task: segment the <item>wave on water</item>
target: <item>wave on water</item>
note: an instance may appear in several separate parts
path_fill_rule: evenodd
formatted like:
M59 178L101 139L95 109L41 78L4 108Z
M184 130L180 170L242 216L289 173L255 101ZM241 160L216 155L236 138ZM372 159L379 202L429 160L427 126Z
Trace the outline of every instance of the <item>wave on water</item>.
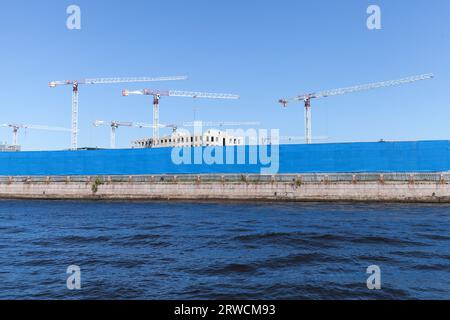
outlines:
M450 206L445 205L341 204L311 204L291 203L281 204L241 203L225 204L157 202L146 203L132 202L51 202L1 201L0 206L0 276L2 280L0 299L253 299L450 299L450 237ZM81 267L84 287L77 293L70 292L65 288L67 267L74 264ZM377 265L382 271L382 290L375 292L367 289L367 267Z

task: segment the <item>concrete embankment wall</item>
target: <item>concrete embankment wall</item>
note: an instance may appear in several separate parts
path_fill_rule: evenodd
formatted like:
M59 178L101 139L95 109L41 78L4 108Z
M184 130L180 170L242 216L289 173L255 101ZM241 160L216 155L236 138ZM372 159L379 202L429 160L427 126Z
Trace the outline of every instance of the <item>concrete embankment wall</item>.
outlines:
M52 177L0 177L0 199L54 199L119 200L251 200L278 201L374 201L450 203L450 174L433 173L429 174L345 174L323 175L282 175L272 176L250 175L144 176Z

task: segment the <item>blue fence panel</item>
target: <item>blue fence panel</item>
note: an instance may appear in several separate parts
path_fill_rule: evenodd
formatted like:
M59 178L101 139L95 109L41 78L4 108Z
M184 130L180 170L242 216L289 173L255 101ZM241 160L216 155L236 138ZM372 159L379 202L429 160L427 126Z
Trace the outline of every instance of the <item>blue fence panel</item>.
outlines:
M260 163L254 164L249 163L249 154L252 148L245 146L246 164L186 164L177 165L172 160L172 149L134 149L112 150L74 151L52 151L0 153L0 176L101 175L143 175L176 174L261 174L261 169L269 167ZM283 145L279 147L279 164L276 157L272 158L272 164L279 174L324 173L331 173L428 172L443 172L450 171L450 141L421 141L417 142L352 143L301 145ZM219 149L217 151L222 163L226 163L227 154L233 152L236 163L236 153L240 147ZM188 149L193 161L195 152L210 153L208 148ZM272 156L276 155L274 147L272 151Z

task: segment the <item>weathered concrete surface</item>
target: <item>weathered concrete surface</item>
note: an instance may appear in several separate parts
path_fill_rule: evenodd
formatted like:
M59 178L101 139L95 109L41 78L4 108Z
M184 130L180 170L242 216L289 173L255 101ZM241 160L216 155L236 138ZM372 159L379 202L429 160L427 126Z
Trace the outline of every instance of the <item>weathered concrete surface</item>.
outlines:
M93 188L93 184L89 182L38 182L13 182L0 184L0 198L5 199L80 199L113 200L159 200L163 199L184 200L254 200L277 201L359 201L402 202L450 203L450 184L439 182L362 182L354 183L350 182L314 183L282 182L249 183L241 181L232 183L214 182L210 183L196 182L107 182Z

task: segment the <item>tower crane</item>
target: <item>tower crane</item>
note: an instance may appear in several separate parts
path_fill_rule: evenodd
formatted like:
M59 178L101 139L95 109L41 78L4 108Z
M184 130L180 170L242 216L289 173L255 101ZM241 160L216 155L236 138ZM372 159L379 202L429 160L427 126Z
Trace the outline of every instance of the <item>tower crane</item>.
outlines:
M188 78L185 76L177 76L173 77L160 77L154 78L148 77L126 78L98 78L78 80L53 81L49 83L49 87L53 88L58 86L67 85L72 86L72 125L71 148L72 150L76 150L78 147L78 126L79 108L79 104L78 93L80 84L81 85L108 84L137 83L147 82L170 81L186 80Z
M111 149L115 149L116 147L116 136L117 130L119 127L140 128L153 128L153 126L148 124L145 124L141 123L135 124L131 122L127 122L111 121L109 124L111 128L110 143ZM100 120L98 120L94 122L94 126L97 127L103 126L104 125L108 122ZM159 125L162 127L167 127L169 126Z
M279 102L283 107L287 107L290 102L298 102L303 101L305 108L305 136L307 145L312 143L312 131L311 108L311 101L312 99L328 97L347 94L350 93L375 89L387 87L397 86L414 82L418 81L431 79L434 78L434 74L424 74L422 75L414 76L401 79L388 81L355 86L346 88L336 89L320 92L315 93L303 94L288 100L284 99L280 99Z
M111 121L110 125L111 129L111 134L110 139L111 149L115 149L116 147L116 132L119 127L131 127L134 125L130 122L125 122ZM95 127L99 127L107 123L104 121L97 120L94 124Z
M181 97L199 99L209 99L232 100L236 100L240 98L240 96L232 94L210 93L199 92L179 91L165 91L149 89L135 91L123 90L122 95L126 97L130 95L140 95L153 96L153 141L155 145L159 144L159 106L161 97Z
M66 128L58 127L54 127L39 125L35 125L15 124L1 124L0 127L7 127L12 128L13 132L12 145L14 146L18 146L18 131L21 129L44 130L50 131L71 132L71 130Z

